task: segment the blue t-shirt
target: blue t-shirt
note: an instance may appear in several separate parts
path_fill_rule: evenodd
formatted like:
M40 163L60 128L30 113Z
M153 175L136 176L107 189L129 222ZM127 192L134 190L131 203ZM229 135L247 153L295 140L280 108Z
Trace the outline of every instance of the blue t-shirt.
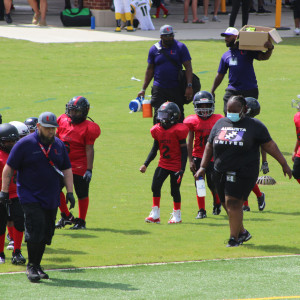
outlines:
M229 68L229 80L228 89L234 89L232 90L242 91L254 89L258 88L255 74L253 64L253 60L257 58L258 51L246 51L240 50L236 48L231 48L226 52L224 53L221 59L218 71L218 73L222 74L226 74Z
M50 164L38 143L40 140L37 131L19 140L16 144L15 144L8 157L7 164L12 168L17 171L17 191L21 204L34 203L40 203L41 207L48 209L56 209L60 204L60 200L59 196L60 192L60 176ZM49 153L49 157L56 167L60 170L65 170L71 168L70 161L65 146L61 140L55 137L55 141L52 145ZM44 146L46 152L49 148Z
M158 86L164 88L174 88L178 86L178 73L182 68L182 64L187 61L191 61L191 57L187 48L184 44L178 41L174 40L172 47L168 48L163 47L163 50L159 49L154 45L150 48L148 58L148 63L154 65L154 81L153 85ZM176 66L160 51L163 51L169 55L176 62L178 66ZM161 49L162 47L161 41L157 43Z

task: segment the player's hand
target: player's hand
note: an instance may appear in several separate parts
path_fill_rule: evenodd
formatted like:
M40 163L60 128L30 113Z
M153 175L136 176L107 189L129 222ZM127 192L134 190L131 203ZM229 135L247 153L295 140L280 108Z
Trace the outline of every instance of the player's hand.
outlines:
M83 177L84 180L88 183L91 181L92 177L92 170L87 169Z
M177 179L177 184L181 184L179 183L183 180L182 179L184 172L185 171L181 170L177 172L176 171L175 175Z
M262 162L261 169L261 171L264 173L262 174L267 174L269 172L269 168L268 163L269 162L266 161Z
M191 161L190 164L190 169L193 174L198 170L196 170L196 166L194 162L194 161Z
M144 165L142 165L139 170L140 170L141 173L145 173L147 169L148 168Z
M0 204L6 205L5 204L9 203L9 193L8 193L1 191L0 194Z
M66 203L67 205L69 201L70 203L70 208L68 209L71 209L75 207L75 200L74 196L72 192L68 192L66 195Z
M144 98L145 96L145 91L142 90L138 93L137 97Z
M206 169L202 167L200 167L196 173L194 175L195 180L199 180L198 179L201 175L204 179L205 177L205 173Z

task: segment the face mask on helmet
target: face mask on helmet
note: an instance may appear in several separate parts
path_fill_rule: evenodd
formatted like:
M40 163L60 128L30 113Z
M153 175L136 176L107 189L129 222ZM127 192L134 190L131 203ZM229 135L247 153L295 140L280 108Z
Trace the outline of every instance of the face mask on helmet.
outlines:
M29 128L23 123L18 121L12 121L8 123L16 127L18 131L20 139L21 138L27 136L29 134L30 134Z
M199 117L207 119L208 118L213 114L215 109L214 102L209 100L202 100L204 101L199 100L201 101L196 101L194 104L194 110L195 112Z
M34 117L33 117L26 119L24 123L28 128L30 132L34 132L35 131L37 127L36 125L38 121L38 118Z
M168 129L178 122L180 118L180 111L178 107L175 103L171 102L167 102L163 104L162 104L158 111L157 121L158 119L158 121L164 129Z
M80 97L75 97L71 100L70 100L66 106L66 114L70 117L73 124L78 124L86 120L89 110L90 106L88 101L86 98L79 96Z
M157 119L161 125L164 129L169 129L173 124L174 126L174 121L173 123L170 119L169 113L164 111L158 111L158 115Z

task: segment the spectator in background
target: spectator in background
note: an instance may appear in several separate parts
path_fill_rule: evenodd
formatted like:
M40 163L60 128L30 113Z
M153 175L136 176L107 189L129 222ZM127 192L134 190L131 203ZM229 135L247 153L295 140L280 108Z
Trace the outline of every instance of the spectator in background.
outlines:
M131 11L130 0L114 0L115 11L116 27L115 31L118 32L122 31L121 30L121 23L122 19L125 19L126 28L127 32L131 32L134 31L131 22L132 15L131 17Z
M164 14L163 13L163 18L167 18L169 14L169 13L168 9L164 6L161 0L154 0L153 2L153 6L156 7L156 14L151 16L151 17L155 19L159 18L160 9L162 9Z
M215 98L215 91L223 80L226 73L229 69L229 83L223 98L224 102L224 112L226 116L227 100L233 95L242 95L245 97L251 97L258 99L259 92L255 73L253 65L253 60L267 60L271 57L274 47L270 41L267 41L264 46L267 48L267 52L257 51L251 51L239 50L239 45L236 40L239 32L236 28L230 27L220 36L225 37L225 42L229 50L223 54L219 66L218 72L211 89L211 92Z
M230 15L229 21L229 25L230 27L234 27L236 19L238 13L240 8L241 2L240 0L232 0L232 9ZM249 10L250 4L250 0L243 0L242 3L242 26L244 26L248 24Z
M150 15L150 11L152 3L151 1L147 0L131 0L131 4L132 21L133 25L135 25L134 20L135 17L137 19L140 26L141 30L155 30L155 28L152 22ZM137 25L133 27L137 28Z
M212 19L213 22L221 22L221 20L217 16L221 1L222 0L214 0L214 13ZM208 21L209 20L208 16L208 12L209 0L203 0L203 5L204 15L201 20L204 22Z
M148 56L148 64L142 89L138 94L138 97L145 97L145 92L153 77L155 82L153 82L151 104L155 111L153 120L154 124L157 123L156 117L157 115L157 111L162 104L167 101L174 102L177 104L181 112L181 117L180 121L182 122L184 118L184 96L189 100L193 98L192 79L192 67L190 54L185 44L182 43L174 39L174 34L173 27L169 25L165 25L160 28L160 36L161 40L150 48ZM181 89L178 79L178 75L182 68L182 64L185 68L186 72L187 87L184 94Z
M3 0L4 4L4 21L5 20L7 24L11 24L13 21L11 17L11 13L10 15L12 4L12 0ZM0 6L0 10L3 9L3 7L1 3ZM1 13L0 17L2 15L2 11Z
M32 20L32 24L42 26L47 26L46 20L46 16L48 5L47 0L40 0L39 2L36 0L28 0L28 2L32 8L34 12L34 15Z
M285 159L275 143L272 139L265 125L257 119L245 116L247 111L246 102L243 96L232 96L227 103L227 117L220 119L214 126L210 134L204 153L200 168L195 174L195 178L201 176L205 177L206 169L213 155L214 157L214 171L213 176L220 199L228 215L230 230L230 237L228 241L227 247L236 247L249 240L252 235L243 227L243 203L248 197L256 182L259 171L259 149L260 147L277 160L282 167L283 173L291 178L292 172Z
M257 11L255 10L253 0L250 0L250 3L249 14L254 14L256 13L258 15L267 15L272 13L271 11L267 10L263 7L263 0L258 0L258 9Z
M294 31L295 35L300 35L300 0L294 0L293 5L293 9L294 19L295 27Z
M192 23L200 23L204 24L205 22L199 19L197 14L198 2L197 0L192 0L192 4L191 5L193 18ZM189 22L188 17L188 13L191 0L185 0L184 3L184 16L183 23L187 23Z

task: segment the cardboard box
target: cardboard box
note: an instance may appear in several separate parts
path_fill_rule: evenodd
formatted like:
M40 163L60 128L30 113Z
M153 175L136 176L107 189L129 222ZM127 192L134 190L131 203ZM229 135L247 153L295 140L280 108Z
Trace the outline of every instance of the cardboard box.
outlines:
M268 49L264 47L265 42L266 42L270 39L275 42L278 43L282 41L282 40L275 28L271 28L267 27L251 25L245 25L239 32L239 49L244 50L255 50L264 51ZM253 29L255 28L255 31L246 31L249 27Z

